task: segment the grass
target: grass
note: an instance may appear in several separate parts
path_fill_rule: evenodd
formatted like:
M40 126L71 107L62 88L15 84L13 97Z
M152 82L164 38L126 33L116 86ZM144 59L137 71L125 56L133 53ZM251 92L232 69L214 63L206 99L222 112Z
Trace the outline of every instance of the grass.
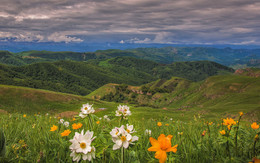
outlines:
M221 125L221 118L227 117L221 117L208 126L206 119L197 117L186 122L173 120L168 117L160 118L140 118L138 122L134 117L138 114L134 113L129 118L121 123L126 124L126 123L134 125L136 132L132 134L139 137L138 141L125 150L125 162L159 162L154 156L155 153L147 150L151 145L149 141L149 135L145 134L146 129L151 130L151 137L157 139L160 134L173 135L172 142L172 146L178 144L177 153L169 152L167 162L244 162L248 162L255 156L260 157L260 143L256 140L256 147L253 146L255 139L254 138L259 129L254 130L250 127L250 123L243 120L240 123L238 131L238 147L235 149L235 136L237 124L232 127L229 136L223 136L218 132L223 129L229 132L226 126ZM22 114L14 113L0 116L0 126L3 130L6 138L6 156L1 158L3 162L72 162L70 155L71 151L68 147L72 144L68 141L73 138L75 132L90 130L87 118L83 119L79 117L74 120L71 118L64 120L70 122L70 125L67 129L63 124L59 123L59 118L44 114L28 115L25 118ZM110 122L96 114L92 115L94 136L96 137L92 144L96 149L95 153L96 157L93 162L121 162L121 151L112 149L114 144L109 133L114 127L120 127L120 118L115 116L114 111L109 113ZM75 130L72 129L71 125L79 122L83 124L82 128ZM63 137L59 134L69 128L72 132L67 136ZM52 125L58 125L58 130L52 132L50 129ZM162 121L162 126L158 128L157 123ZM230 145L227 150L227 140ZM205 130L205 136L201 135ZM99 125L94 122L100 121ZM181 131L184 134L180 135Z
M210 119L218 118L220 116L228 116L237 117L236 112L241 111L245 112L244 118L250 121L256 121L260 119L260 97L259 93L260 89L260 78L240 75L220 75L209 77L207 80L199 82L190 82L180 78L173 78L169 80L159 80L145 85L149 88L162 88L166 87L173 90L171 93L160 93L158 92L151 96L140 94L136 95L134 105L135 108L133 112L140 118L144 117L147 118L157 116L162 117L165 115L184 121L188 120L195 115L199 114ZM85 97L102 97L111 93L116 94L116 88L111 84L107 84ZM117 93L126 97L130 102L132 94L131 89L140 90L142 87L129 86L130 93L122 92ZM178 83L176 87L174 83ZM125 99L124 103L128 102ZM161 108L166 108L166 111Z
M136 162L159 162L154 156L155 152L149 152L147 149L151 146L148 135L143 132L147 129L150 129L153 137L157 139L160 134L173 135L172 141L172 145L178 144L176 153L171 152L167 154L168 159L167 162L241 162L249 162L254 157L260 158L260 144L258 139L255 139L256 134L260 132L260 129L254 130L249 126L253 122L259 123L259 78L255 78L246 76L230 76L226 79L225 75L212 77L204 82L196 83L192 83L184 90L180 89L174 96L182 94L182 99L169 105L156 108L143 106L129 105L131 109L132 114L127 121L120 122L119 117L115 117L115 112L119 103L93 100L91 96L78 96L69 94L22 87L0 85L0 109L8 112L0 115L0 129L2 129L6 138L6 150L5 157L0 158L0 162L72 162L69 140L73 138L75 132L90 130L94 132L95 139L92 143L96 149L94 162L121 162L121 151L112 149L114 144L109 133L114 127L120 127L120 123L127 124L132 124L137 132L133 134L139 137L139 140L128 148L125 153L125 163ZM97 111L92 117L94 129L90 128L88 118L82 119L77 116L74 122L71 118L63 118L71 124L68 128L59 123L58 113L69 111L79 112L81 106L86 103L91 103ZM218 132L224 129L228 133L229 131L226 126L221 125L221 118L233 117L237 122L239 119L238 111L243 111L244 113L238 129L237 142L237 148L235 143L236 137L237 124L232 127L231 132L227 135L223 136ZM82 128L77 130L73 130L71 125L79 122L83 124ZM69 128L72 132L65 138L59 134ZM52 125L57 125L59 129L53 132L49 131ZM107 121L102 117L107 114L112 121ZM162 98L171 98L171 94L164 94ZM158 128L157 123L162 121L162 126ZM212 121L214 123L208 127L207 123ZM182 107L186 105L191 105L191 107ZM201 91L196 91L199 86ZM100 94L103 90L97 90ZM99 125L94 122L100 121ZM204 130L206 134L202 136ZM183 135L177 134L182 132ZM106 108L103 110L98 108ZM26 113L26 117L22 116Z

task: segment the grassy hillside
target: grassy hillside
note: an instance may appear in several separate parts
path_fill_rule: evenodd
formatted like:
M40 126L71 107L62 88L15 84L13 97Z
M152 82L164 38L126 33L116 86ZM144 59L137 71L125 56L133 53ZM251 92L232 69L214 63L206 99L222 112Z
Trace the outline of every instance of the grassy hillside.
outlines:
M67 112L70 116L70 114L77 115L80 111L82 104L88 103L92 104L96 111L95 115L100 116L109 115L114 116L116 110L118 105L124 103L119 103L96 100L91 98L69 94L43 90L21 87L4 85L0 85L0 112L1 114L5 112L10 113L18 113L30 115L38 114L40 113L42 115L46 113L57 115L57 114L62 117L67 115ZM159 109L155 108L147 107L139 107L129 104L133 115L133 119L140 121L140 119L145 119L155 118L164 119L165 117L169 117L186 121L194 115L181 116L182 113L178 112Z
M213 62L203 61L179 63L175 63L170 65L163 65L150 61L128 57L117 57L111 59L99 61L98 60L90 62L63 61L51 62L44 62L21 66L14 66L0 65L0 84L23 86L33 88L37 88L61 92L83 95L89 94L96 89L108 83L116 83L121 84L123 83L131 85L140 85L162 78L168 79L174 76L180 76L195 81L202 80L209 76L218 74L224 72L226 73L233 72L233 69L218 64Z
M160 108L169 111L178 112L187 116L195 113L207 115L208 118L218 116L219 114L223 115L228 114L235 114L239 110L247 112L246 117L254 116L256 118L260 119L259 105L260 103L260 77L255 77L243 75L237 75L221 75L209 77L207 80L200 82L194 82L180 78L173 78L169 80L160 80L138 87L126 85L121 85L109 84L102 87L91 93L86 97L110 101L130 103L140 106L146 106Z
M222 75L210 77L204 81L196 82L177 77L173 77L169 80L163 79L159 79L153 82L139 86L132 86L124 84L108 84L94 91L86 97L54 92L28 88L2 85L0 87L0 109L10 112L21 112L25 113L38 112L48 112L53 113L78 110L83 103L94 103L96 108L108 108L107 110L97 113L99 115L109 114L110 112L115 110L120 103L128 103L132 109L134 119L139 119L155 117L164 119L166 117L174 118L177 120L182 120L187 121L195 115L199 115L207 119L214 119L220 116L237 116L237 112L241 111L245 112L245 119L254 120L260 119L259 105L260 97L259 93L260 89L260 77L255 77L245 75ZM101 100L109 101L106 102Z
M81 105L87 103L95 104L95 108L107 108L111 109L115 107L115 104L107 102L97 101L81 96L73 95L71 94L61 93L50 91L36 89L14 86L0 85L0 109L8 112L9 113L13 113L36 114L46 114L44 113L54 114L69 111L79 112ZM108 109L103 112L108 113Z

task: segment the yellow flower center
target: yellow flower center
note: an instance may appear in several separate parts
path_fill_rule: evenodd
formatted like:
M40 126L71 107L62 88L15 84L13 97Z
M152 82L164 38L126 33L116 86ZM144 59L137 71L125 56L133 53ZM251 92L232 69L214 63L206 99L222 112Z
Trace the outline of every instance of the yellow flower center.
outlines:
M117 130L116 135L119 133Z
M130 130L129 129L125 130L129 133L130 133Z
M86 107L83 109L88 110L88 108Z
M121 139L122 141L126 141L126 137L124 136L122 136Z
M80 142L80 147L83 149L87 148L86 147L86 143L82 142L81 144Z

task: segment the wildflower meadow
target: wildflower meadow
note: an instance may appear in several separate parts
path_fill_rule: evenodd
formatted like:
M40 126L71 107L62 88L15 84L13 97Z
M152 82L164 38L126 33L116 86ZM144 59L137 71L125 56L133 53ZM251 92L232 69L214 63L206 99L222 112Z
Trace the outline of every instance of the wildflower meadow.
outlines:
M218 162L257 162L260 157L259 128L259 122L250 123L243 120L243 112L237 113L239 118L221 117L215 121L207 121L202 118L196 118L192 119L188 122L176 121L170 117L165 116L165 119L157 119L153 118L139 121L132 119L131 109L125 105L119 105L116 111L101 117L96 116L94 106L89 104L84 104L80 110L79 115L71 118L63 118L52 115L39 113L34 115L18 114L19 113L0 115L1 140L0 145L0 158L1 162L58 162L62 163L67 162L114 162L129 163L158 162L162 163L167 162L197 162L201 163Z

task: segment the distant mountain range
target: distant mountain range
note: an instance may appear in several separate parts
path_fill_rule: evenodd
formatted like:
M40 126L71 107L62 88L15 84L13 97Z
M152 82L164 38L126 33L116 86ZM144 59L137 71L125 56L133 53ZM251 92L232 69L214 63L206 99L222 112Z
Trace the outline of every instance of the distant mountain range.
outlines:
M260 67L260 49L236 49L226 48L222 49L205 47L163 47L161 48L140 48L125 50L112 49L106 50L98 50L94 52L62 52L40 51L28 51L17 53L13 53L6 51L0 51L0 63L12 65L24 65L37 62L50 61L52 62L60 60L87 61L92 59L96 59L103 60L116 57L128 56L140 59L144 59L154 61L158 63L169 64L174 62L191 61L197 61L206 60L216 62L228 66L232 66L233 68L256 67Z

